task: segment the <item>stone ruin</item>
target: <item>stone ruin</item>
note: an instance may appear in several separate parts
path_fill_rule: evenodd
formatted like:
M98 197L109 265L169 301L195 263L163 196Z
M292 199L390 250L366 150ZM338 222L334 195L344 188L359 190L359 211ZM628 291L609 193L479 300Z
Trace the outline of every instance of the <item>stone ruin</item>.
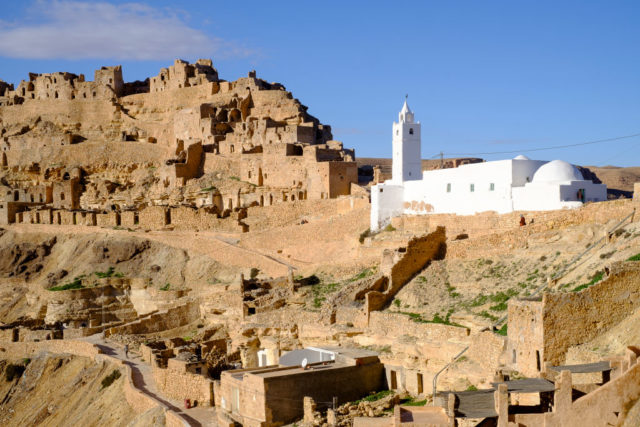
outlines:
M221 80L211 60L200 59L193 64L180 60L144 82L123 82L121 66L103 67L95 72L94 81L86 81L85 76L64 72L31 75L15 87L0 81L0 140L1 166L0 222L63 223L65 214L71 223L96 224L92 216L113 212L120 216L150 207L162 207L167 217L163 225L171 224L167 209L181 207L191 209L192 228L202 215L210 222L251 206L266 206L300 200L334 198L351 194L351 187L359 181L354 151L333 140L330 127L322 124L282 85L257 78L255 70L235 81ZM18 213L53 209L51 214L27 214L27 221ZM241 219L237 214L231 226L243 230ZM83 220L69 218L68 211L81 212ZM120 225L116 217L108 221Z

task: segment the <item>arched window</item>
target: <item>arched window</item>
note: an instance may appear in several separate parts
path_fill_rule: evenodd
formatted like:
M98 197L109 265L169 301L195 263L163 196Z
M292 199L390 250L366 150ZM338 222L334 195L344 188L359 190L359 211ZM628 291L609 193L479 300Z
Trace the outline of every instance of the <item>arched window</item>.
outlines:
M413 128L410 128L409 133L409 134L413 135L414 133L414 132Z
M63 201L65 200L65 195L62 191L60 194L60 200Z

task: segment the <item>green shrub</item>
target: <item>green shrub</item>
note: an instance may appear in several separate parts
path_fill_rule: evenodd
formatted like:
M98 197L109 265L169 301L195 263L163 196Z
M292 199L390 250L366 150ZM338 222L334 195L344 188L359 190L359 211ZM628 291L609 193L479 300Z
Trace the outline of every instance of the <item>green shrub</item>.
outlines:
M111 374L110 374L103 379L101 383L102 385L102 389L104 389L110 386L113 382L119 378L120 378L121 374L119 370L115 369L114 369Z
M77 277L71 282L61 285L48 288L49 291L62 291L76 289L81 289L85 287L82 284L81 279Z
M466 391L476 391L479 389L476 386L472 385L471 385L467 387Z
M501 328L496 331L496 333L503 336L507 336L508 330L508 326L506 322Z
M393 302L396 307L400 307L401 305L401 300L399 299L394 299L394 301Z
M615 252L615 250L613 250L613 251L605 253L600 254L599 257L601 259L607 259L611 257Z
M171 285L170 283L166 283L165 285L159 288L159 290L164 291L168 291L170 289Z
M366 238L374 235L371 231L369 227L368 229L363 232L359 235L359 243L362 244L363 244Z
M18 378L23 374L25 370L25 365L9 364L6 369L5 374L5 378L7 382L13 381L15 379L13 378Z
M395 230L397 229L390 224L388 224L384 229L384 231L389 232L397 231Z

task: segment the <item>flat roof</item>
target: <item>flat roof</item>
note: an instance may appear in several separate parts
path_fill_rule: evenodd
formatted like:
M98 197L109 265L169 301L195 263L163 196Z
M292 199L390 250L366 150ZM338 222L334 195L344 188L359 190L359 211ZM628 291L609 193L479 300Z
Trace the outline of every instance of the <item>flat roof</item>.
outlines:
M501 382L491 383L495 390L497 390L499 384L506 384L509 392L522 393L536 393L554 391L555 387L553 383L545 379L539 378L527 378L525 379Z
M549 368L552 370L558 372L565 370L569 371L573 374L574 373L588 373L603 372L612 370L611 365L609 361L601 361L599 362L589 363L583 364L567 365L553 366Z

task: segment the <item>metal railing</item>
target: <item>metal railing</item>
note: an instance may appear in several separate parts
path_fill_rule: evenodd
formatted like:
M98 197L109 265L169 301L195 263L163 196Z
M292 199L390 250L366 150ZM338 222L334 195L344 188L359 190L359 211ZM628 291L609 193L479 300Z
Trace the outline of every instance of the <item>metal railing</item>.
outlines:
M433 384L432 402L432 406L435 406L435 399L437 391L437 380L440 374L446 370L449 367L464 353L469 349L469 346L467 346L459 353L446 365L439 371L434 375L432 386Z

